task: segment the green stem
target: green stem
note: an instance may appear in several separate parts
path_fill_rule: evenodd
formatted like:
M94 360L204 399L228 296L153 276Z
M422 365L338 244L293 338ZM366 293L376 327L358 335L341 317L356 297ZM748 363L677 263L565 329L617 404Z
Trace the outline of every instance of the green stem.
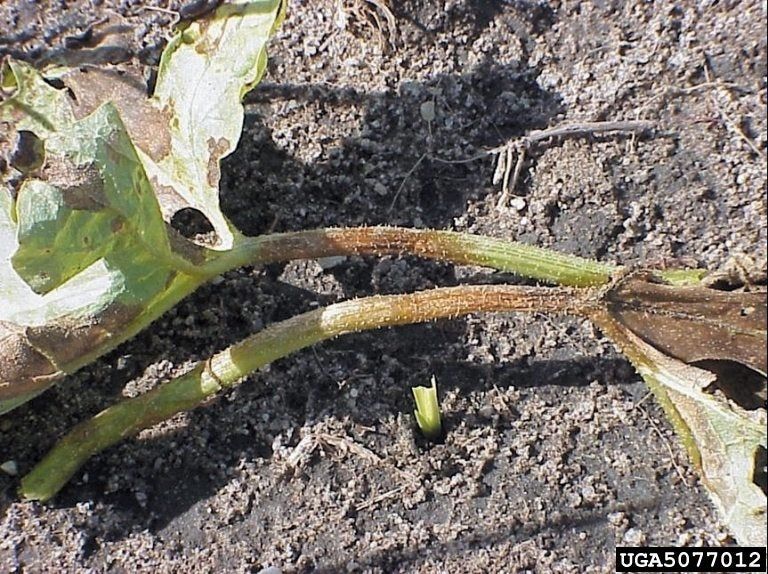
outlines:
M138 397L120 402L79 425L57 443L44 459L21 481L20 494L27 499L48 500L57 493L88 458L115 443L179 412L192 409L223 388L234 386L251 372L279 358L323 340L345 334L378 328L461 316L469 313L491 311L563 312L580 313L591 305L595 292L589 289L552 288L483 285L441 288L404 295L377 296L344 302L303 314L273 325L212 357L191 371Z
M232 250L224 253L210 252L211 260L199 268L194 275L179 273L171 284L134 318L100 345L94 347L91 351L60 367L64 373L71 374L134 336L207 281L227 271L246 265L258 265L282 261L344 255L367 255L407 254L462 264L484 266L561 285L580 287L605 284L619 268L593 261L507 240L454 232L388 227L363 227L359 228L331 228L241 238Z
M54 495L89 457L121 439L181 411L193 408L220 389L234 384L248 373L276 359L321 340L356 331L455 316L478 311L579 311L587 291L496 286L444 288L408 295L368 298L338 304L279 323L212 357L206 364L142 396L118 404L74 428L21 483L24 497L45 500ZM363 254L377 255L408 254L457 263L489 267L544 281L576 287L605 285L621 268L505 240L454 232L382 227L344 229L326 229L269 235L241 240L233 250L220 254L204 265L196 277L180 276L171 288L125 330L110 340L108 347L112 348L147 325L186 295L196 289L202 281L237 267L294 259ZM89 361L109 349L100 347L87 357Z
M421 230L391 227L362 227L358 228L333 228L265 235L256 237L242 237L232 250L222 253L211 252L212 259L200 267L194 275L179 273L169 287L135 318L106 342L67 366L66 373L72 373L135 335L207 281L225 272L247 265L257 265L297 259L306 259L332 256L406 254L461 264L483 266L565 286L583 287L604 284L621 268L507 240L447 231Z
M389 227L362 227L358 228L333 228L265 235L241 240L231 251L222 254L205 266L206 273L214 276L233 268L294 259L304 259L343 255L370 255L407 254L462 264L489 267L556 284L580 287L606 284L619 268L599 262L507 240L456 232Z
M169 287L118 333L87 354L64 366L64 371L72 373L135 335L206 281L227 271L246 265L257 265L289 260L351 255L371 255L406 254L461 264L482 266L564 286L581 287L604 285L622 268L575 256L562 254L546 249L501 239L456 232L389 227L361 227L357 228L332 228L264 235L256 237L242 237L232 250L222 253L211 252L212 260L201 266L194 276L180 273ZM660 271L661 276L674 284L689 284L698 282L703 274L702 270L673 270Z

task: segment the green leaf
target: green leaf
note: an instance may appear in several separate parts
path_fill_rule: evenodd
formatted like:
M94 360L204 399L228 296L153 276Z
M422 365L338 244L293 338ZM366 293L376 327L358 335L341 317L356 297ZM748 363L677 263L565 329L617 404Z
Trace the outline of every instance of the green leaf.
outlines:
M262 78L267 62L266 43L282 16L280 0L236 1L222 5L209 20L194 23L174 38L164 52L159 69L156 88L152 100L154 106L170 116L171 148L162 158L142 157L149 176L163 196L163 204L172 212L182 207L192 207L203 213L210 221L217 235L217 249L226 250L233 246L235 231L220 211L218 193L221 160L234 150L241 134L244 114L240 99Z
M12 259L15 269L36 291L44 293L58 286L98 260L130 245L150 252L157 261L184 269L189 264L172 254L164 222L155 196L117 111L112 104L107 103L89 116L73 124L65 131L54 134L46 142L47 159L43 179L27 181L20 189L16 205L19 247Z

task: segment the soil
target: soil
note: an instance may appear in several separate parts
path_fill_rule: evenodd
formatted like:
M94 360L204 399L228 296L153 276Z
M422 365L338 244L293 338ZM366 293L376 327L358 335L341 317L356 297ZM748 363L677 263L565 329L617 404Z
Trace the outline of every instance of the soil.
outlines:
M615 545L732 545L667 420L629 364L597 330L581 319L499 314L349 336L294 354L251 376L243 385L190 413L182 414L94 457L50 505L18 501L18 477L0 473L0 570L8 572L82 571L93 572L613 572ZM379 0L291 2L288 18L272 44L268 76L247 99L247 119L240 147L222 168L222 199L227 213L246 234L330 226L385 224L451 229L508 238L625 265L698 265L715 270L739 253L766 260L766 10L764 1L689 3L452 0L391 2L396 27L389 27ZM117 400L146 390L265 325L346 298L481 281L525 282L508 275L403 257L351 258L243 268L196 292L135 339L0 420L0 457L26 473L67 429ZM202 2L112 0L33 3L18 0L0 5L0 52L36 62L140 60L151 71L180 9L190 16ZM502 190L493 184L494 156L462 161L538 129L573 122L649 119L658 127L644 135L613 134L549 141L532 148L507 206L496 207ZM434 374L440 388L446 431L442 444L428 444L413 427L411 386L427 385Z

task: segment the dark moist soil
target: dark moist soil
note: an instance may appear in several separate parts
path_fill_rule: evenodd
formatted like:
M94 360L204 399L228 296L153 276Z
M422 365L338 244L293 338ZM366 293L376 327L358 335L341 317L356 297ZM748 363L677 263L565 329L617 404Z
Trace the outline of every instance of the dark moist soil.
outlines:
M286 572L612 572L615 545L720 545L732 543L664 416L633 369L589 322L565 318L498 314L349 336L282 359L205 406L152 428L94 457L50 505L17 501L18 477L0 474L0 571L258 572L269 565ZM626 265L724 265L733 255L748 254L764 266L766 254L766 37L764 1L666 5L637 2L392 2L396 28L390 29L377 1L291 2L289 17L272 44L269 74L248 99L246 124L239 150L223 166L222 200L229 216L248 234L341 225L391 224L488 234ZM406 257L306 261L237 270L194 294L144 333L0 421L0 462L13 460L25 474L67 429L122 397L136 395L255 330L303 311L352 297L482 281L522 282L513 277ZM182 2L98 1L0 4L0 51L36 62L115 62L138 57L150 74ZM496 208L501 190L492 184L494 158L450 164L433 159L464 160L529 132L566 122L637 119L657 122L655 133L636 137L603 136L546 142L531 152L508 207ZM443 444L427 444L413 429L411 386L428 384L433 374L439 383L447 431Z

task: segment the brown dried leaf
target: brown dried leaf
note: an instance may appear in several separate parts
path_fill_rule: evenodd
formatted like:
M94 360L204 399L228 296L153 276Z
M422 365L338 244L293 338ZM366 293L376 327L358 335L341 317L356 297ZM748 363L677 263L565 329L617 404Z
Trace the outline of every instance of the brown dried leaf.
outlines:
M149 102L146 83L139 70L132 66L125 65L118 68L101 68L93 66L83 66L68 71L60 78L74 96L73 111L76 118L80 119L92 113L105 102L112 102L116 107L133 143L157 162L171 152L170 114L165 110L159 110Z
M638 370L657 397L681 438L713 501L738 542L744 545L766 545L766 494L756 478L766 447L766 412L764 407L747 411L721 391L713 392L716 374L689 364L705 360L725 360L739 362L764 374L766 351L766 293L725 293L702 287L675 287L663 284L648 273L639 273L621 280L605 293L600 309L591 314L591 318L614 340Z
M655 280L651 274L645 272L626 278L606 294L605 299L614 317L648 343L667 354L687 363L709 360L729 360L739 362L765 375L767 370L766 361L766 292L726 292L699 286L670 286Z

